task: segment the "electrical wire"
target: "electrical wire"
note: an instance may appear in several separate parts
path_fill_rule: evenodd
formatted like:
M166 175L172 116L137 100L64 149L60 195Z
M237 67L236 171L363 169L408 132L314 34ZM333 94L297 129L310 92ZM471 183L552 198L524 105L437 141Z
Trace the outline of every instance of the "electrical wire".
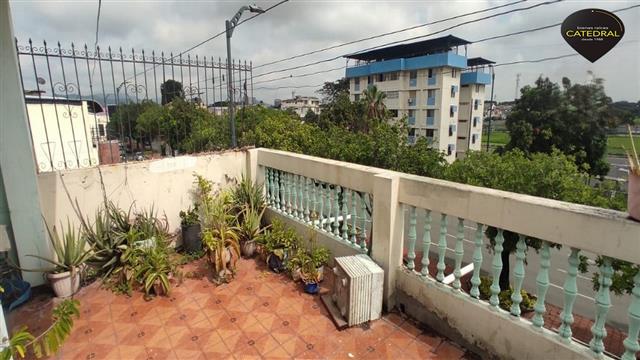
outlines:
M506 7L515 5L519 3L525 2L528 0L520 0L506 4L475 11L461 14L443 19L396 30L347 42L331 46L296 55L262 64L254 67L256 69L263 67L306 56L311 55L330 50L378 38L412 30L422 27L433 25L463 17L469 16Z
M481 21L486 20L500 16L507 15L512 13L530 10L539 7L558 3L565 0L553 0L534 4L530 6L510 10L490 15L476 19L465 21L431 33L406 39L396 41L361 50L356 53L345 54L330 58L288 68L271 71L259 74L254 76L254 79L271 74L278 73L303 68L337 60L343 57L391 45L434 35L462 26Z

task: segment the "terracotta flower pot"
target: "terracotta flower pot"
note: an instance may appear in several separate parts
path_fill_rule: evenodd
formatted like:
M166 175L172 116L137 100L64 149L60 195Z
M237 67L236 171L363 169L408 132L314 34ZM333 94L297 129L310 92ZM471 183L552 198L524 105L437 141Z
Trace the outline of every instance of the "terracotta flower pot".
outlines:
M253 257L256 250L256 244L254 240L249 240L251 241L243 241L241 245L241 247L242 255L246 257L246 258L250 258Z
M61 273L50 273L46 275L57 297L62 298L68 298L77 292L80 286L80 272L76 269L73 273L69 271Z
M628 212L630 217L635 220L640 221L640 176L635 174L630 171L628 181Z

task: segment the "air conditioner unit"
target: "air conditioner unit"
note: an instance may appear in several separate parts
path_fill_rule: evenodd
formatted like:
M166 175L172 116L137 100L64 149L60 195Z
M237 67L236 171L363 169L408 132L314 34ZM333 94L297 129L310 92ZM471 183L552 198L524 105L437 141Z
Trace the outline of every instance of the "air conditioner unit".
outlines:
M323 301L331 313L338 328L356 325L380 318L382 309L384 271L365 254L335 258L336 265L333 269L335 277L333 294L323 296Z

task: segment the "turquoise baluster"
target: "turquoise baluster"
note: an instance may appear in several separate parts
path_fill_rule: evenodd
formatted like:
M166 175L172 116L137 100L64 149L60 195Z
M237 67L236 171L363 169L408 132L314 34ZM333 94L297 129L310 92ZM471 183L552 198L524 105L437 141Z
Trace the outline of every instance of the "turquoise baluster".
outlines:
M274 181L275 181L274 177L275 177L274 173L274 169L270 168L268 168L269 172L269 187L268 187L270 195L270 204L273 208L275 205L275 192Z
M266 183L265 190L265 199L267 206L271 205L271 199L272 201L271 194L271 189L270 168L266 167L265 170L265 185Z
M312 222L312 224L315 228L316 224L315 221L319 219L317 209L317 201L318 203L317 194L317 185L314 179L310 179L310 183L312 187L312 211L310 214L310 218Z
M348 205L347 198L348 190L343 187L342 188L342 218L341 235L342 239L348 242L349 242L348 225L348 221L347 217L348 213Z
M319 195L319 219L318 228L322 230L324 226L324 213L325 203L324 198L325 194L324 187L324 183L319 183L319 189L318 187Z
M604 256L602 265L600 267L600 286L595 299L596 307L596 314L594 323L591 330L593 337L589 344L592 351L598 354L602 354L605 349L603 339L607 337L607 332L605 326L607 314L611 306L610 293L610 287L612 283L613 268L612 267L610 258Z
M353 245L357 245L357 239L356 235L357 233L356 228L357 214L356 199L356 195L355 191L351 190L350 192L351 210L351 218L352 222L351 227L351 234L350 241Z
M331 231L331 223L333 199L332 198L332 192L331 188L329 184L326 184L327 186L326 190L327 194L327 207L328 205L327 214L327 219L325 223L324 229L328 232L330 233Z
M461 272L461 268L464 251L463 245L464 239L464 218L458 218L458 223L457 230L455 247L454 251L455 255L454 260L455 260L454 267L454 280L452 286L455 290L459 290L461 286L460 279L462 275Z
M447 233L447 214L441 214L441 218L439 239L438 248L439 252L438 255L437 272L436 279L441 283L444 279L444 271L446 267L445 262L445 257L447 245L446 237Z
M415 206L410 206L409 211L409 225L408 238L409 242L407 252L407 268L412 271L415 267L414 261L416 256L415 251L415 244L417 239L416 228L416 210Z
M484 225L480 223L476 223L476 228L474 240L474 246L473 261L474 267L473 274L471 280L472 288L471 286L470 295L474 298L479 299L480 295L479 289L479 285L481 284L480 274L480 270L482 265L483 259L482 249L483 245Z
M640 351L640 344L638 341L640 330L640 269L634 277L634 287L632 291L632 298L628 310L629 318L628 335L623 342L625 348L625 352L622 357L622 360L636 360L636 353Z
M304 220L304 215L305 205L304 190L306 185L305 182L305 177L301 175L299 175L298 180L298 199L299 203L298 210L298 218L302 220Z
M367 230L366 226L367 220L367 212L366 203L364 197L367 195L363 192L361 196L360 195L361 201L362 225L360 244L361 250L365 252L367 251L367 246L366 242L367 238Z
M572 309L578 292L577 285L577 276L579 261L579 249L571 248L571 253L568 259L569 265L565 282L563 287L564 291L564 308L560 315L561 324L558 331L561 338L566 342L571 342L572 331L571 326L574 322L574 318L572 314Z
M502 229L498 229L498 231L495 239L494 254L492 265L493 274L493 278L492 283L490 287L491 292L490 303L494 309L497 309L499 304L499 297L500 289L499 280L503 265L502 261L501 256L503 249L504 238Z
M276 204L276 208L280 211L282 210L281 197L282 193L281 188L282 190L282 184L281 173L278 169L275 173L276 177Z
M533 327L542 328L544 324L544 315L546 311L545 300L549 285L550 252L549 242L543 241L540 251L540 270L536 278L537 288L537 300L534 308L535 314L532 319Z
M298 194L299 190L298 191L299 185L299 176L293 173L292 178L292 190L293 194L292 201L293 211L292 209L292 214L294 218L299 218L299 198Z
M304 200L305 198L304 214L304 218L305 222L309 223L310 221L310 201L311 203L309 185L310 179L304 177L304 183L305 195Z
M286 186L287 198L287 213L288 215L292 215L293 211L292 200L292 196L291 192L292 186L292 174L288 173L286 173L287 182Z
M341 187L337 186L334 186L333 196L334 210L334 216L332 224L333 234L334 235L338 237L340 236L339 227L339 223L340 209L341 205L339 199L339 190L337 190Z
M525 236L520 234L519 235L519 239L516 245L516 260L513 273L514 281L514 288L513 292L511 296L512 304L511 309L511 314L515 316L520 316L521 312L520 305L522 301L522 297L521 292L523 281L525 276L525 272L524 263L526 256L525 250L526 250Z
M421 262L422 267L421 274L423 277L427 277L429 274L429 254L431 242L431 224L432 220L431 215L431 210L425 210L425 216L423 232L423 254Z

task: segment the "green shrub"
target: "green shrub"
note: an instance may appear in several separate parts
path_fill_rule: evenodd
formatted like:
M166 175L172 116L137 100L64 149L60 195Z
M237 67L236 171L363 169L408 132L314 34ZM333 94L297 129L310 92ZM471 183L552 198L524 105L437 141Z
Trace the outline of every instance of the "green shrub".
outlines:
M509 312L513 303L511 299L513 293L513 289L510 285L509 289L501 291L498 296L499 298L499 307ZM536 302L536 298L525 290L521 290L522 301L520 305L521 311L525 312L532 311L534 307ZM480 297L483 300L489 300L491 296L491 292L490 288L492 284L492 279L489 277L481 277L481 284L479 285Z

